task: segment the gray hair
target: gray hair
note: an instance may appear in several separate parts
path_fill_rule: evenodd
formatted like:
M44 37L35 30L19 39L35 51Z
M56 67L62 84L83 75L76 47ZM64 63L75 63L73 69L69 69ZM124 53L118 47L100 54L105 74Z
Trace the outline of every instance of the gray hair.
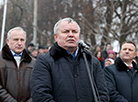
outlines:
M17 30L22 31L26 36L26 33L22 27L15 27L11 29L10 29L7 34L7 39L10 39L10 35L12 31Z
M54 25L54 34L58 34L57 33L59 26L59 24L64 21L68 21L68 23L75 22L77 24L79 31L80 34L80 27L76 21L71 18L64 18L60 20Z

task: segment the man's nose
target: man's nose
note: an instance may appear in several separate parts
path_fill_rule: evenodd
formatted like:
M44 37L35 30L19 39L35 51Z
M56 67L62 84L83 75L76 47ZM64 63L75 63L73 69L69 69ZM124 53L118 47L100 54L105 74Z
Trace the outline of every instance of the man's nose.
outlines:
M129 49L126 49L127 54L129 51Z
M18 40L18 44L21 44L23 42L20 40Z
M73 32L71 31L70 30L69 35L73 35Z

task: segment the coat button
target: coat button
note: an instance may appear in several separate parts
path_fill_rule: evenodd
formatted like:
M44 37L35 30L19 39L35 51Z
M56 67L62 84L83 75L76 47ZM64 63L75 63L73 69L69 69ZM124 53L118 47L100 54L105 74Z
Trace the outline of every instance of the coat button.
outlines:
M77 96L78 101L80 98L80 96Z
M76 74L73 76L76 78L79 76Z

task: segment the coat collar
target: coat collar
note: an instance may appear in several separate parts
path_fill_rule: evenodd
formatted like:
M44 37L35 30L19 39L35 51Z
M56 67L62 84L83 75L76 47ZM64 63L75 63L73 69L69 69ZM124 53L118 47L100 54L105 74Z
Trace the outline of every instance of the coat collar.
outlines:
M9 60L13 60L14 58L10 50L8 45L6 44L2 49L2 57L5 59ZM32 59L26 51L24 48L23 53L21 59L22 59L26 62L30 62Z
M52 47L50 49L50 55L55 59L59 59L57 58L68 56L69 55L66 50L61 47L56 43L54 43ZM86 54L87 59L90 60L91 59L91 55L90 52L89 52L86 50L84 50ZM81 49L80 47L77 55L78 57L78 55L82 56L82 53L80 49Z
M122 61L120 57L118 57L115 61L115 66L116 66L118 70L123 71L123 70L127 70L128 68L124 62ZM132 61L133 67L134 69L138 70L138 69L137 65L133 62Z

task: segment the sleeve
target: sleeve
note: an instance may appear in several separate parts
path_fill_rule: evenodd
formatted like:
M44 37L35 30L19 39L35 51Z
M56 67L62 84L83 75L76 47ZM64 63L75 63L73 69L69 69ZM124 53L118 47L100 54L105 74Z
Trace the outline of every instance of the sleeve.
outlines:
M110 101L113 102L128 102L128 100L126 99L121 95L119 93L116 89L116 84L114 76L113 71L110 70L110 67L106 67L104 70L105 77L107 85L107 87L109 91Z
M0 82L0 84L0 102L18 102L5 90L2 86Z
M103 70L99 61L95 59L92 60L96 60L96 62L95 62L93 67L94 73L93 72L94 76L95 83L96 87L95 85L96 88L95 88L97 91L99 97L97 98L100 99L100 102L109 102L109 95L105 81Z
M38 57L35 64L34 63L34 67L32 71L30 82L31 95L33 102L55 102L51 93L52 93L51 77L50 72L50 68L48 63L46 59L45 61L44 55L42 55L38 56Z

